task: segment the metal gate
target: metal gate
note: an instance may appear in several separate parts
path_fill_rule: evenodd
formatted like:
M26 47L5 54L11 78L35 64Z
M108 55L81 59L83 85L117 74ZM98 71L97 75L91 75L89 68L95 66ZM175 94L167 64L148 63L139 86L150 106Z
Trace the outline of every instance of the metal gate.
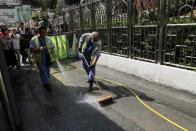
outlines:
M152 62L157 62L158 50L158 28L159 18L158 14L160 7L160 2L159 0L153 1L153 0L142 2L140 0L136 0L134 5L133 18L132 16L133 26L133 38L131 42L132 43L131 48L131 57L135 59Z
M128 13L127 15L128 10L128 6L126 1L122 0L113 0L112 3L112 18L111 37L111 41L112 45L111 46L111 54L116 55L125 56L123 57L128 57L128 32L127 23L127 19Z
M67 9L66 13L70 13L70 27L72 22L73 25L70 31L74 31L82 33L91 31L96 30L100 32L103 45L102 51L109 54L116 55L123 57L127 57L132 59L139 60L156 63L188 69L195 69L196 65L195 41L196 37L196 0L92 0L80 5L74 9Z

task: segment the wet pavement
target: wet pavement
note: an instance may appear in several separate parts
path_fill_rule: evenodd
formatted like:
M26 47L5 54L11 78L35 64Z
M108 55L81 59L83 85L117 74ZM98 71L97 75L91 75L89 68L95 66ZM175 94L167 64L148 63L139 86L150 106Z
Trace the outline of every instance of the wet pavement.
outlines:
M42 87L38 71L28 66L22 67L21 70L14 70L11 74L11 79L20 116L22 123L22 127L24 131L125 131L123 130L130 131L178 131L180 129L160 117L148 109L140 103L133 93L116 84L107 82L102 80L98 80L100 85L103 89L105 94L112 95L115 103L101 108L97 101L101 96L99 91L94 85L94 91L90 93L87 92L88 88L88 84L86 82L86 74L79 70L81 67L80 62L76 60L71 59L60 62L63 63L64 72L63 74L55 64L51 70L51 82L53 91L51 92L46 91L44 87ZM182 91L178 91L164 86L149 82L127 74L101 66L97 66L97 75L107 79L112 80L127 85L132 90L147 104L152 108L181 126L192 131L196 130L196 96Z

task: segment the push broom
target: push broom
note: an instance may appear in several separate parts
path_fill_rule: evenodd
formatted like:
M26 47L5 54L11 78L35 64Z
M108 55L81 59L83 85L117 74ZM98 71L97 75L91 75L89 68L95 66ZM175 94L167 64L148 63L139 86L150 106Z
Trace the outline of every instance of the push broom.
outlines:
M94 79L97 86L100 91L101 95L101 100L100 98L97 102L102 106L107 105L113 103L113 99L112 96L105 96L102 90L102 89L99 84L97 80L96 79L95 75L92 73ZM84 60L85 60L85 62L89 68L89 65L84 55L82 55Z

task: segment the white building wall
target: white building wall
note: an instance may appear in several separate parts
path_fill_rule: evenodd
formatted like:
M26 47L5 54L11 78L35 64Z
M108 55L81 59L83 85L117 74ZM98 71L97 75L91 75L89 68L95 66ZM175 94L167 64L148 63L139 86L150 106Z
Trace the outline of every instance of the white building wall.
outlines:
M106 66L110 68L111 68L134 75L152 82L154 82L169 86L180 90L183 90L196 94L196 72L167 66L151 63L141 61L133 60L128 58L124 58L116 56L114 56L106 54L102 54L98 62L98 64Z

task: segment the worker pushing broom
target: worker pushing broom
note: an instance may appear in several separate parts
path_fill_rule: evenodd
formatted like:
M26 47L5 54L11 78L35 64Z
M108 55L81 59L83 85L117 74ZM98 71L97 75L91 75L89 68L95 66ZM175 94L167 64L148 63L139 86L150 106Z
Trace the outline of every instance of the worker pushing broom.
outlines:
M102 95L102 97L98 102L102 105L110 103L113 101L112 97L110 96L105 97L103 92L97 81L95 76L96 68L96 64L100 56L101 47L102 43L99 38L99 33L97 32L94 32L90 33L86 33L82 35L79 41L79 48L80 56L82 61L82 65L87 74L88 78L87 77L87 81L89 84L89 92L93 91L93 85L94 81L95 81Z

